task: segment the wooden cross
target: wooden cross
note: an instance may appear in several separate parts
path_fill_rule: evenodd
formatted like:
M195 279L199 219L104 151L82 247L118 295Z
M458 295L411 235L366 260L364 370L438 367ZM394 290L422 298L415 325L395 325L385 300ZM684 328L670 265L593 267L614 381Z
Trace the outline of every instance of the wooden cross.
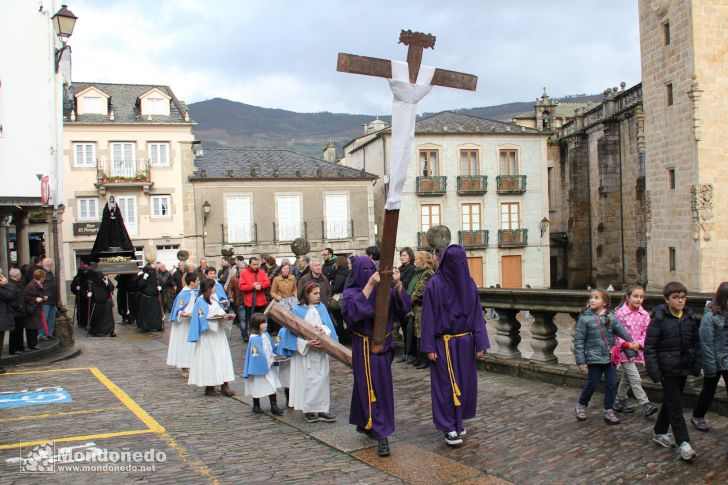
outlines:
M383 229L380 268L380 282L377 289L372 351L377 352L382 350L386 340L386 329L389 312L389 290L393 281L392 273L398 222L399 210L385 210L383 222ZM382 59L343 53L338 54L337 71L342 72L367 75L391 79L392 75L391 61ZM408 46L407 59L410 83L415 84L419 72L424 48L434 48L436 37L429 34L402 30L398 42ZM463 73L440 69L436 69L430 84L433 85L475 91L477 83L477 76Z

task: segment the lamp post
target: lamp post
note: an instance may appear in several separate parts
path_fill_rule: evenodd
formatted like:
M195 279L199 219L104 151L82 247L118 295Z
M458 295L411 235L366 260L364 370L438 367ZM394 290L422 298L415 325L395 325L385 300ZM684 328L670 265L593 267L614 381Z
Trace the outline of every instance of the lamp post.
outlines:
M52 16L53 25L56 35L60 38L62 45L55 53L55 72L58 73L61 59L65 50L71 50L70 46L67 44L67 40L72 34L77 18L67 7L66 5L62 5L61 9Z
M202 204L203 216L203 230L202 234L203 242L203 257L206 256L206 223L208 218L211 211L211 204L207 200Z
M540 233L542 239L544 235L548 229L550 221L547 217L544 217L540 222Z

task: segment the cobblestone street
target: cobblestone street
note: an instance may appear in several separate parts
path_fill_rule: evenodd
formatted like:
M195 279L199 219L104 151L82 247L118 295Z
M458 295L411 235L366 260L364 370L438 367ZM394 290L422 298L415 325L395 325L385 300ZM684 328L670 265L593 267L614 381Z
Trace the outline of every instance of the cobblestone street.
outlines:
M579 390L480 372L479 416L468 422L465 447L448 448L430 420L429 373L398 362L394 365L397 430L391 440L393 456L382 460L376 456L375 443L358 434L347 423L352 379L349 370L337 362L332 363L332 412L338 415L337 423L305 423L301 413L288 410L281 419L268 415L268 403L263 399L264 415L254 415L240 380L232 384L238 395L233 398L205 397L200 389L187 386L179 371L165 365L168 332L140 334L134 328L117 325L118 338L89 338L78 330L76 343L84 348L80 357L51 364L19 365L0 377L0 392L8 393L52 387L62 387L73 401L0 408L2 483L282 483L563 483L724 483L728 478L725 454L728 419L710 413L707 418L713 429L710 433L690 432L698 457L692 465L681 462L673 451L658 447L650 441L652 422L637 413L626 416L620 426L607 427L600 418L600 394L594 396L588 422L576 423L572 413ZM166 459L154 463L155 471L59 471L52 474L20 472L18 442L24 441L24 457L36 442L55 440L57 448L75 446L96 447L111 451L163 451ZM244 356L240 337L235 326L231 342L237 372L241 370Z

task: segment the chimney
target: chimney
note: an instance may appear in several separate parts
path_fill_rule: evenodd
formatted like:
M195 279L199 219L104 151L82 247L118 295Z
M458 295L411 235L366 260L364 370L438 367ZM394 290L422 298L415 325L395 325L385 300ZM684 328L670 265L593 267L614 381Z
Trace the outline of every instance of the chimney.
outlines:
M323 150L323 159L328 162L333 163L336 161L336 149L334 144L330 140L325 146Z

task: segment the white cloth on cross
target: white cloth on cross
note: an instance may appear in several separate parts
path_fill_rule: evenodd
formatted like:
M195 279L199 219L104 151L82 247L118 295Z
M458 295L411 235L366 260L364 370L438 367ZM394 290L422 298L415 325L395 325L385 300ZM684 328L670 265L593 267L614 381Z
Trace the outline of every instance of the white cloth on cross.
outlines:
M408 66L407 62L392 61L392 77L389 81L390 87L393 94L392 125L391 166L389 180L389 190L385 206L385 210L399 210L401 206L403 187L406 179L408 162L413 141L415 128L417 104L432 88L430 84L435 71L435 67L421 65L418 74L416 84L410 83Z

